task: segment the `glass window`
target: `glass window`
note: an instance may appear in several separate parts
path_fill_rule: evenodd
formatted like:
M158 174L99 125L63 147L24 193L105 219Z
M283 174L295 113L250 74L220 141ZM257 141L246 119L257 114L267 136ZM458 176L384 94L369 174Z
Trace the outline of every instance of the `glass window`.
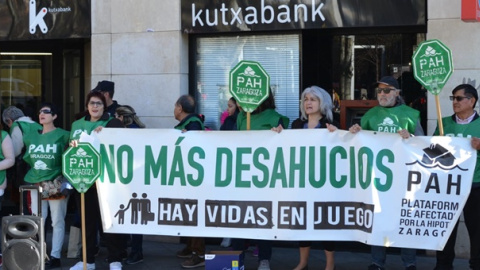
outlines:
M270 76L270 82L275 98L278 112L290 118L291 122L297 118L299 114L299 34L290 34L288 35L243 36L221 37L202 37L196 39L196 66L195 79L197 86L196 98L198 103L198 113L205 115L205 125L212 129L220 129L220 119L222 112L226 110L228 100L231 96L229 92L228 82L230 70L241 60L258 61Z
M9 106L15 106L21 109L25 115L32 117L33 120L38 120L38 107L41 101L42 87L42 60L49 58L50 60L50 56L20 56L2 55L2 60L0 60L0 93L2 110Z

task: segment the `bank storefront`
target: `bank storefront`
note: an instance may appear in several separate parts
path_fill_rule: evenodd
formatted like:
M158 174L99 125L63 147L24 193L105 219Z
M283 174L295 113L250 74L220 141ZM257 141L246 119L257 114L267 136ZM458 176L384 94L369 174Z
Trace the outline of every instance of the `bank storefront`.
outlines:
M198 111L206 116L207 126L217 130L220 125L220 115L225 109L230 95L228 91L228 73L241 60L258 61L271 76L271 88L275 96L278 111L293 120L299 116L299 97L302 89L311 85L317 85L332 93L334 89L339 94L341 99L375 99L372 86L381 76L392 75L399 78L407 103L413 104L425 96L411 74L411 57L417 44L423 40L426 32L426 1L386 1L382 0L366 1L324 1L318 0L296 1L251 1L247 0L219 1L199 1L181 0L181 25L183 33L188 34L190 55L189 75L190 93L195 95L200 105Z
M90 0L69 1L65 0L48 1L44 0L31 0L29 1L0 1L0 114L6 108L13 105L19 108L28 116L38 123L38 113L42 102L53 102L60 110L55 125L69 130L75 114L83 109L85 72L84 63L85 44L89 42L91 33ZM7 177L9 181L2 205L6 213L15 213L18 208L19 198L18 187L22 182L12 176L9 171Z
M83 109L80 105L83 98L80 89L84 88L84 44L89 41L91 34L91 21L90 16L91 4L89 0L68 1L64 0L47 1L43 0L33 0L29 1L0 1L0 87L1 109L14 105L22 109L26 115L31 116L34 120L38 120L37 112L42 101L52 102L63 109L59 119L58 125L68 128L73 119L73 115Z

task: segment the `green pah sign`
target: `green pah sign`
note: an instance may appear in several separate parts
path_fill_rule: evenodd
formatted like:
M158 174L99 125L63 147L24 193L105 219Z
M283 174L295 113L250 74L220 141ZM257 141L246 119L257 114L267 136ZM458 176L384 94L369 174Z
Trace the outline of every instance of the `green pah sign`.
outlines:
M71 147L66 150L62 157L63 164L62 167L63 174L79 193L85 193L101 175L101 160L100 155L96 149L89 143L78 143L78 147Z
M438 95L441 91L453 72L453 67L451 50L438 40L434 39L422 42L417 49L412 57L414 76L418 82L420 82L428 91L434 95Z
M253 112L269 95L270 77L260 64L256 62L242 60L230 71L229 80L229 90L231 94L240 105L245 112Z

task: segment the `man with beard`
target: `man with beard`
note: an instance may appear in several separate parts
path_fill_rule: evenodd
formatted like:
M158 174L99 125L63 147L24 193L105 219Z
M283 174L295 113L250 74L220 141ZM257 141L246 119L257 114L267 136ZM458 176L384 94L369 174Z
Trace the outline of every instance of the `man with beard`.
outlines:
M356 124L349 128L351 133L356 133L363 129L381 132L398 133L403 139L407 139L412 135L424 135L420 122L420 112L406 105L402 98L399 96L400 90L397 80L391 76L385 76L378 81L378 85L375 91L379 105L367 111L361 120L361 126ZM386 258L386 247L382 246L371 246L372 263L367 270L384 270ZM416 249L401 248L401 257L406 270L416 270Z

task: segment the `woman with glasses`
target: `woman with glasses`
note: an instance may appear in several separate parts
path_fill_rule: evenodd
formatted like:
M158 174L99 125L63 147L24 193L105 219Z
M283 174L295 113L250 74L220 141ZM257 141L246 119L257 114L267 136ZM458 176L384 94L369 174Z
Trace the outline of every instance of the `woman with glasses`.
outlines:
M65 218L67 209L68 193L61 193L62 182L65 182L62 173L62 156L63 152L68 145L69 137L69 132L61 128L57 128L54 123L58 112L55 106L50 103L43 103L39 112L39 122L43 128L24 134L24 143L26 147L26 152L23 159L31 166L24 178L25 182L42 186L42 205L41 203L43 222L48 216L49 208L50 210L53 230L52 239L52 247L49 261L46 262L46 267L51 268L60 267L60 261L65 232ZM32 201L36 201L38 194L31 192Z
M92 91L87 95L86 104L88 114L73 123L70 135L70 146L76 146L82 132L86 132L90 134L92 131L101 129L101 127L121 128L125 127L120 120L110 116L105 110L106 106L106 101L104 95L100 92ZM97 252L96 244L97 240L97 230L101 225L101 221L99 205L96 186L92 185L85 194L85 214L86 248L87 270L91 270L95 269L95 255ZM111 270L122 268L121 262L126 240L126 236L121 234L104 234L108 251L108 260ZM83 270L83 262L79 262L69 270ZM80 193L74 191L78 209L80 209Z
M296 119L292 124L292 129L302 129L325 128L332 132L337 130L338 123L334 122L333 117L333 108L332 99L328 93L323 89L317 86L312 86L307 88L302 92L300 108L301 112L301 118ZM308 269L307 265L312 242L310 241L300 241L299 243L300 261L294 270L299 270ZM333 270L335 267L334 251L335 247L335 243L332 241L324 241L323 243L325 251L326 263L325 270Z

